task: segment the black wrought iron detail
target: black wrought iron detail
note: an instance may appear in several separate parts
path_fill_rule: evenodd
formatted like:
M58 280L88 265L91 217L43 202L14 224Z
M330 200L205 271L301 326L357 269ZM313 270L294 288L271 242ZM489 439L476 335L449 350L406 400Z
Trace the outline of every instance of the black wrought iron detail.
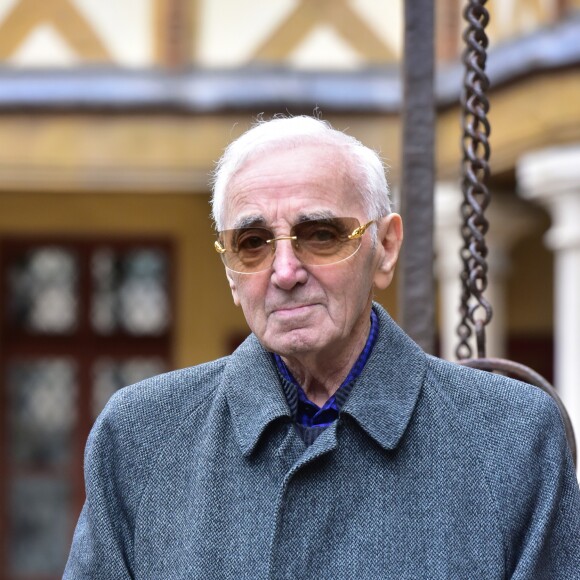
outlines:
M489 104L486 94L489 87L489 80L485 73L488 40L485 29L489 21L489 14L484 6L488 0L469 0L462 14L467 24L463 34L465 49L462 58L465 70L461 100L462 108L462 183L463 201L461 207L462 222L461 233L463 240L461 255L463 270L461 275L462 289L460 309L461 321L458 327L459 344L456 350L457 359L472 358L472 349L468 341L475 331L478 357L485 358L485 327L492 319L492 307L485 297L488 267L487 260L488 249L485 240L489 225L484 213L490 202L490 193L488 189L490 148L489 142L490 126L487 116Z

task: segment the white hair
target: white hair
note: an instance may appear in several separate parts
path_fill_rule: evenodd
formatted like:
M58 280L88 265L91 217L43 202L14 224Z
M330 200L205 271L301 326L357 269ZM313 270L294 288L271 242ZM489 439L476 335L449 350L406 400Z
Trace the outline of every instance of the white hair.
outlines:
M294 147L309 143L326 144L340 148L352 165L352 177L361 196L369 219L377 219L390 213L389 189L385 174L385 167L379 155L352 136L334 129L328 122L309 116L277 117L267 121L259 119L256 124L229 145L220 159L213 174L212 216L217 230L225 229L224 218L226 197L230 181L249 158L281 146Z

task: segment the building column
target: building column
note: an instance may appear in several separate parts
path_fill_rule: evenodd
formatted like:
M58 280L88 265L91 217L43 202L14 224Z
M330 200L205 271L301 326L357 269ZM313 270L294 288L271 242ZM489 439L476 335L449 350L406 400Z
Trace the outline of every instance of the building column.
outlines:
M508 194L492 194L492 201L486 211L486 216L491 226L485 238L488 248L488 286L484 295L493 308L493 317L486 329L486 356L504 358L506 354L507 346L506 285L509 274L509 252L514 243L533 227L536 217L527 204ZM435 230L436 262L436 274L439 282L440 310L440 347L442 359L456 360L455 351L458 343L457 328L460 322L459 306L462 287L460 277L462 266L460 252L463 242L460 232L461 215L460 207L463 196L458 184L449 182L441 182L437 184L435 201L436 213ZM470 342L474 359L478 355L473 335Z
M573 425L577 441L580 436L580 143L572 146L551 148L527 154L520 159L517 166L518 184L521 197L539 202L550 212L552 225L545 238L545 243L554 253L554 281L555 385L566 407Z

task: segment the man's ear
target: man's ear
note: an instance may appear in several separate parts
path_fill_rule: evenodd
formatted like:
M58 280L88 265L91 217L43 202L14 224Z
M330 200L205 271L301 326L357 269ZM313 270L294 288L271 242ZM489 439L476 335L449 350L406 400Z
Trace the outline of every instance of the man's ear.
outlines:
M374 280L375 286L380 289L384 289L388 287L392 281L403 238L403 228L400 214L392 213L378 221L378 252L379 260L375 271Z
M234 303L237 306L241 305L240 304L236 283L233 277L231 272L226 268L226 275L231 290Z

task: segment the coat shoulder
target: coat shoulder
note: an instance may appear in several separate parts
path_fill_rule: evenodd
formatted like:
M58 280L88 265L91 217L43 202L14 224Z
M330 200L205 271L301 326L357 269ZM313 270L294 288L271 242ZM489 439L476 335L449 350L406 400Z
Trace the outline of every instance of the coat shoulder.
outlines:
M466 425L471 433L479 438L492 435L491 431L509 438L513 441L513 437L526 441L540 428L546 427L546 422L550 427L550 431L558 433L563 431L562 420L555 401L546 393L533 385L490 372L477 370L429 356L426 386L450 413L456 414L460 423Z
M121 389L112 396L92 428L85 451L85 472L88 497L93 485L100 486L104 477L134 497L126 497L127 502L136 502L149 476L149 472L157 457L178 428L186 421L195 420L196 413L203 413L203 409L211 405L222 382L223 373L228 361L228 357L208 363L156 376ZM131 481L131 486L123 483Z
M580 526L580 497L560 411L552 398L538 387L502 376L461 366L428 356L428 369L423 394L431 410L439 419L463 463L474 478L480 480L494 508L499 525L504 535L508 568L522 559L527 547L540 538L543 520L558 521L558 513L566 514L561 525L554 523L554 536L560 533L567 543L573 534L577 545Z
M185 416L210 397L221 383L221 379L229 357L225 357L215 361L158 375L123 388L118 391L113 395L102 413L102 419L112 419L131 422L137 419L158 425L168 422L168 427L175 424L181 416Z

